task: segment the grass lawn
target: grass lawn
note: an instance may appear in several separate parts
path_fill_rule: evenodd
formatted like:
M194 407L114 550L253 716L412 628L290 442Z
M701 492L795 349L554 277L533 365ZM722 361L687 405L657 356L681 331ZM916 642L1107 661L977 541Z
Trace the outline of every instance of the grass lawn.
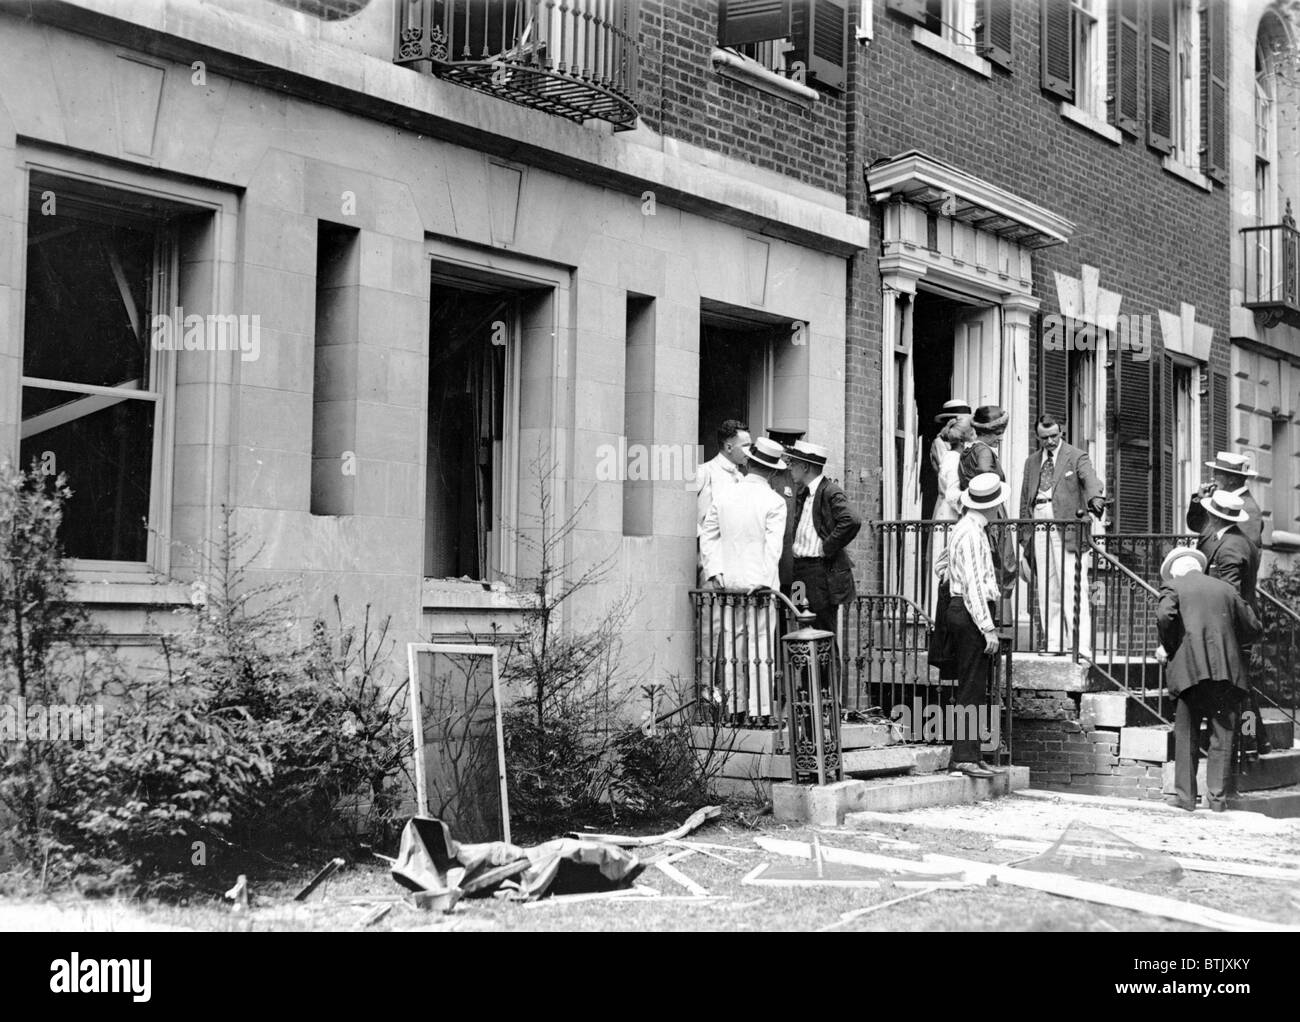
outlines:
M878 889L786 888L743 885L740 881L759 863L793 864L797 862L759 849L752 839L757 835L808 842L814 837L812 828L784 826L765 816L752 826L738 813L731 810L687 839L735 847L738 851L714 851L732 862L724 862L698 851L671 864L715 897L707 901L682 900L689 892L650 864L636 882L658 890L663 898L511 903L489 897L462 900L452 914L421 911L399 901L371 930L808 931L838 922L841 913L886 902L914 892L885 882ZM251 881L253 905L249 914L237 914L219 900L185 905L86 899L71 895L0 900L0 929L83 930L182 929L238 931L353 929L381 900L403 893L378 859L346 865L304 904L291 899L321 863L302 864L301 873ZM840 930L927 931L1093 931L1197 929L1143 914L1005 886L930 891L846 923ZM1145 881L1122 885L1261 919L1300 924L1300 894L1291 882L1185 872L1178 880ZM1024 855L994 847L993 837L965 830L911 827L901 821L869 832L817 829L821 844L907 858L933 852L1002 864ZM650 861L684 851L670 845L639 850L640 857Z

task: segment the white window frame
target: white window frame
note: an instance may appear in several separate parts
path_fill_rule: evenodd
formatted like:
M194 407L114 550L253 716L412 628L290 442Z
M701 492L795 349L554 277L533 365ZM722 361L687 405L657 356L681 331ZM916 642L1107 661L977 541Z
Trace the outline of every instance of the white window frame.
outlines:
M1201 146L1200 103L1201 79L1201 20L1204 16L1198 0L1178 0L1174 5L1171 99L1171 155L1174 161L1199 174Z
M137 581L152 575L168 576L170 568L175 423L176 351L150 349L148 389L130 392L126 400L151 400L154 404L149 510L145 559L140 561L76 558L67 558L65 562L74 579ZM156 314L172 312L180 303L179 253L176 232L159 222L156 248L153 262L148 331ZM107 174L87 173L67 167L30 160L25 165L28 182L34 174L69 181L69 191L75 193L79 184L106 187L129 196L158 197L193 207L196 213L218 213L209 203L142 187L139 183L110 178ZM30 387L77 394L117 397L117 389L21 375L19 381L20 402L22 388ZM13 441L13 459L16 464L20 458L21 427ZM31 188L24 189L23 228L25 232L30 211L25 204ZM25 303L20 314L19 336L26 340ZM26 252L25 235L21 249Z
M1104 121L1106 116L1107 80L1107 3L1102 0L1072 0L1072 30L1074 41L1075 106L1085 113Z
M1274 84L1275 80L1267 55L1257 43L1256 58L1262 70L1256 73L1254 80L1254 151L1255 178L1253 182L1256 224L1261 226L1279 223L1277 176L1278 155L1277 121L1277 102Z
M1199 485L1201 472L1201 379L1205 369L1204 363L1170 352L1173 368L1171 383L1174 388L1172 430L1175 438L1174 461L1176 472L1173 491L1175 531L1178 531L1179 517L1188 506ZM1178 385L1178 376L1184 372L1188 381L1187 394L1187 422L1183 422L1180 412L1181 398ZM1186 437L1188 457L1185 461L1178 457L1179 437Z

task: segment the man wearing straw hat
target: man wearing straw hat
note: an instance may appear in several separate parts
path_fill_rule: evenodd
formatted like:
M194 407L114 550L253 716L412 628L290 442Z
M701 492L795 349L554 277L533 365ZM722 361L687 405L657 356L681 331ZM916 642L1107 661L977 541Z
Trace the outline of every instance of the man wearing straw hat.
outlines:
M1221 451L1216 454L1215 460L1204 464L1213 470L1213 481L1203 484L1197 493L1192 496L1186 515L1187 527L1200 535L1217 528L1214 518L1207 514L1205 500L1218 491L1226 491L1241 498L1248 519L1240 525L1241 532L1258 549L1262 544L1262 522L1261 509L1249 491L1247 485L1249 479L1258 477L1258 473L1251 468L1248 459L1243 455Z
M838 606L852 600L856 593L852 561L845 549L859 532L863 520L850 505L843 488L822 474L830 453L825 446L800 440L786 451L792 476L798 489L795 530L792 547L794 562L794 581L803 583L809 609L816 615L816 627L838 634L837 623Z
M979 707L987 703L993 656L1001 646L992 609L1001 596L986 525L1007 500L1007 487L995 472L974 476L960 496L965 510L951 534L945 571L951 597L946 609L946 659L955 665L958 688L954 698L954 731L962 731L952 735L951 768L974 778L992 778L993 771L981 761L981 737L978 733ZM976 734L968 733L974 721Z
M766 437L745 447L746 471L737 485L718 490L702 525L701 546L704 576L713 589L744 590L762 587L779 588L779 567L786 522L786 501L769 486L770 475L787 467L780 445ZM747 599L739 606L723 597L722 613L713 615L716 639L710 646L715 652L720 649L722 683L729 713L747 712L751 717L771 715L774 678L772 640L775 624L773 600ZM743 694L737 683L742 673L745 683Z
M769 480L770 487L785 499L787 508L786 530L780 565L780 591L788 596L793 579L793 538L796 521L795 508L797 489L788 467L772 474ZM804 436L805 429L792 425L778 425L767 428L768 437L780 445L784 452Z
M1165 558L1161 567L1162 586L1157 612L1157 625L1161 646L1156 652L1157 659L1168 664L1165 684L1177 700L1175 716L1175 794L1167 801L1191 812L1198 804L1196 773L1200 750L1199 737L1202 721L1209 721L1210 737L1206 781L1206 802L1212 811L1224 811L1229 790L1231 758L1239 708L1248 691L1246 646L1260 634L1260 623L1251 607L1229 583L1204 574L1208 562L1200 550L1176 546Z
M1205 574L1230 584L1258 615L1256 588L1261 554L1259 546L1251 542L1244 530L1251 524L1242 495L1224 490L1219 490L1200 499L1197 503L1208 521L1195 547L1206 557ZM1254 691L1247 685L1251 715L1243 725L1243 734L1254 741L1242 744L1244 749L1262 754L1271 750ZM1249 664L1249 647L1244 651Z

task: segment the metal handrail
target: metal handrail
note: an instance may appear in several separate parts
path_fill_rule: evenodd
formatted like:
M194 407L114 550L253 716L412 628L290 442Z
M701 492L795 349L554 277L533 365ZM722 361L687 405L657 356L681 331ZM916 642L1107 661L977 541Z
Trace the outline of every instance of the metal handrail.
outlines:
M1300 634L1300 615L1288 605L1283 602L1260 583L1256 588L1256 593L1266 601L1276 611L1290 619L1290 626L1294 635ZM1269 695L1252 682L1251 686L1256 695L1274 708L1281 710L1288 715L1293 725L1300 726L1300 719L1297 715L1300 708L1282 706ZM1256 725L1262 728L1264 723L1260 720Z

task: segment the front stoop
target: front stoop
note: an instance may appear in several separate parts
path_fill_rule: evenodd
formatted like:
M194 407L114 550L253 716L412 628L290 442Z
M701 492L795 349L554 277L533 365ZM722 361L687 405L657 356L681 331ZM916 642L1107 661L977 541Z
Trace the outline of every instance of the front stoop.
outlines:
M1300 750L1289 749L1272 752L1259 757L1249 765L1248 772L1239 773L1236 778L1236 787L1240 794L1263 792L1271 789L1292 788L1300 785ZM1165 762L1164 767L1164 790L1166 794L1174 793L1174 762ZM1198 764L1197 777L1198 791L1205 791L1206 760L1203 754Z
M1000 796L1029 787L1029 772L1027 768L1014 766L994 769L994 778L976 779L961 775L938 774L864 780L854 779L823 786L776 783L772 786L773 815L777 820L826 826L853 825L853 814L859 812L898 812L938 805L968 804Z
M1300 819L1300 786L1285 788L1251 792L1228 797L1227 803L1229 809L1253 812L1279 819Z

